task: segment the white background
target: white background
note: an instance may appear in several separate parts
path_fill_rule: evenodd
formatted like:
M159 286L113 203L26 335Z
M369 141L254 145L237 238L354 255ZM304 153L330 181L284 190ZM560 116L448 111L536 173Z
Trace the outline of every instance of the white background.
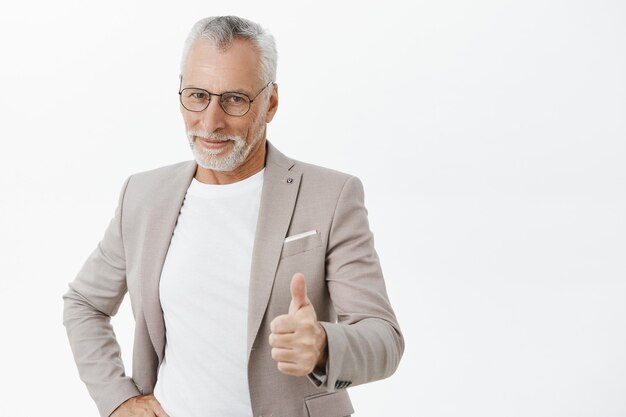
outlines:
M267 135L278 148L291 157L355 174L363 180L370 218L390 297L405 335L406 350L398 371L389 379L349 389L358 416L513 416L626 417L626 4L622 1L460 1L375 2L303 1L286 3L182 1L160 6L155 2L25 1L0 6L0 210L0 358L0 417L97 416L96 409L77 373L62 322L62 295L100 238L113 214L123 179L133 173L191 158L177 105L178 65L183 41L193 22L207 15L238 14L259 22L275 35L279 51L278 81L281 105ZM132 316L127 298L114 322L127 370L131 372Z

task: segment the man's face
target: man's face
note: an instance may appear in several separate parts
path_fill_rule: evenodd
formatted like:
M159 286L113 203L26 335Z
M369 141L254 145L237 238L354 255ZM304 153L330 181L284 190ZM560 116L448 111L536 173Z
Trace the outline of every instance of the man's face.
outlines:
M192 112L180 106L183 117L191 149L198 164L204 168L221 171L231 171L245 163L252 150L264 144L266 123L270 122L276 110L276 100L268 100L268 93L277 94L271 85L256 98L251 104L250 109L244 116L233 116L226 114L219 104L219 97L213 96L207 108L201 112ZM227 92L241 92L252 98L271 80L260 79L261 75L258 52L248 40L235 39L225 51L219 50L211 41L199 40L191 48L182 75L182 88L200 88L216 94Z

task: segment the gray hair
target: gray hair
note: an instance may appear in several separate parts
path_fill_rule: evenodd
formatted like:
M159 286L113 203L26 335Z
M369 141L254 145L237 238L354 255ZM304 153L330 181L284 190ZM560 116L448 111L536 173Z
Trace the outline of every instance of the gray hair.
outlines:
M234 39L238 38L250 40L258 49L260 54L261 74L262 80L266 82L270 81L276 81L277 52L273 36L266 30L262 28L259 24L243 18L235 16L215 16L202 19L195 23L190 32L186 40L184 45L181 63L181 73L184 68L190 49L195 42L201 39L209 40L213 42L221 49L227 49Z

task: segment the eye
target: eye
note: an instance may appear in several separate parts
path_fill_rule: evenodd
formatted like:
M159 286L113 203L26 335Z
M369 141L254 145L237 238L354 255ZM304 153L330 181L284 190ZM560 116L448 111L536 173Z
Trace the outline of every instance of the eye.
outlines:
M205 92L199 91L193 91L191 92L190 92L188 97L198 100L204 100L207 98L207 94Z
M224 95L223 98L225 104L238 105L243 104L247 102L247 98L243 96L235 94L227 94L229 95Z

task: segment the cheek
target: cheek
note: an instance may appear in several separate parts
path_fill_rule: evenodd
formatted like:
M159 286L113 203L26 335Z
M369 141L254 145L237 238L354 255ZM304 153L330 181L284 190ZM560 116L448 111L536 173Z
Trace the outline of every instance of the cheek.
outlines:
M249 118L245 117L245 120L238 120L231 124L232 130L236 132L249 140L251 138L255 129L255 121L253 117ZM240 119L244 119L243 117Z
M257 113L253 113L255 114L251 114L247 124L247 131L249 136L251 137L255 134L258 129L262 127L262 125L264 122L263 118L263 114Z
M180 112L184 123L186 128L188 129L190 126L190 121L189 112L187 112L181 108L181 110Z
M200 119L196 114L188 112L183 112L182 114L184 123L187 129L190 129L195 127L198 123Z

